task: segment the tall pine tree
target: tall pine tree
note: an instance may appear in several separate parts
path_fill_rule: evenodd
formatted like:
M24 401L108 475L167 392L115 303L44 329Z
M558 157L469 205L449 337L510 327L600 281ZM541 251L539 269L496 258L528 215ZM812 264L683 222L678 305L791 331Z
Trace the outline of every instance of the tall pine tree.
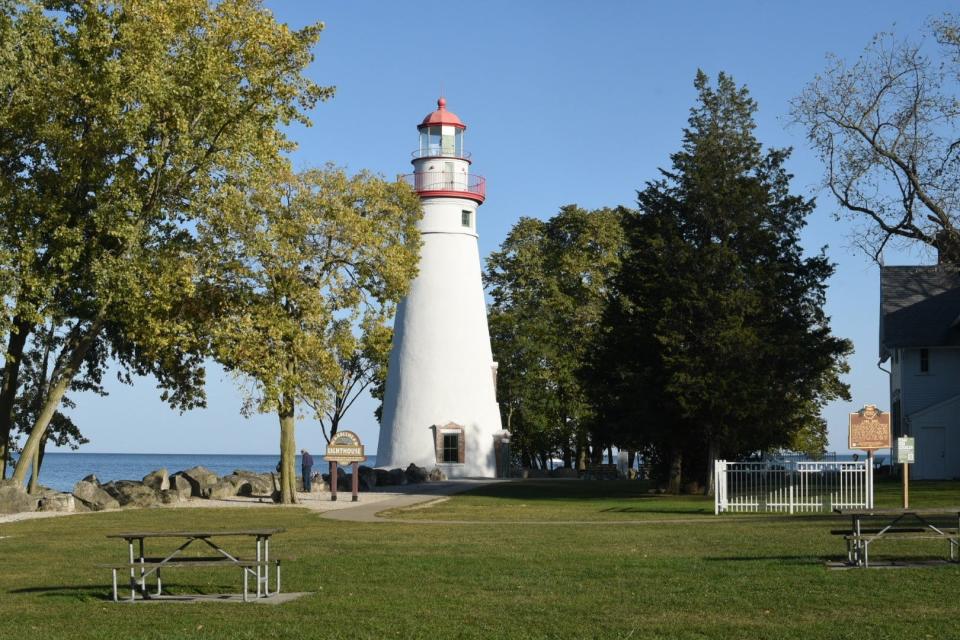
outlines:
M638 193L638 210L624 219L628 249L613 288L605 345L597 358L606 390L608 411L621 426L622 436L654 444L665 466L669 463L672 490L678 489L681 477L712 482L712 460L759 450L791 446L801 436L825 443L825 424L819 416L820 406L835 398L848 398L847 387L840 379L851 344L832 335L824 309L827 281L834 270L824 253L804 258L798 236L815 202L790 194L786 163L790 150L764 149L754 136L756 103L731 77L721 73L714 88L703 71L694 80L699 99L692 109L681 150L671 156L672 167Z

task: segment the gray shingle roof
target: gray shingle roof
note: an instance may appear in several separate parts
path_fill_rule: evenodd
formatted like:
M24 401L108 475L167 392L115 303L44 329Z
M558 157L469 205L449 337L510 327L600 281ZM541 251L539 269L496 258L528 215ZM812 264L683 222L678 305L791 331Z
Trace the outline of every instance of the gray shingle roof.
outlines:
M881 268L880 359L884 360L890 355L888 350L899 347L929 347L953 345L960 345L960 273L957 269L940 266L893 266Z

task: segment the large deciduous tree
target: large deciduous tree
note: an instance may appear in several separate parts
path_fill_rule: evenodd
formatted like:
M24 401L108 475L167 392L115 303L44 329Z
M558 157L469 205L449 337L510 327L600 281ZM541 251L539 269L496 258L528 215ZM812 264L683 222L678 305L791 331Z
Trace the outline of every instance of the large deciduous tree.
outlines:
M628 248L614 285L603 361L612 402L621 422L637 425L642 437L656 443L665 461L670 461L672 488L677 489L684 464L690 468L689 478L712 480L712 461L719 455L735 455L791 444L799 431L826 429L818 410L827 401L848 395L840 379L851 344L832 335L824 309L827 281L834 269L823 253L805 258L798 237L814 202L789 193L788 150L763 150L754 135L756 102L726 74L719 74L715 88L701 71L695 81L699 99L691 111L681 150L672 155L672 167L638 193L638 211L624 217Z
M93 349L113 357L130 372L155 374L170 404L186 408L202 403L204 336L200 330L205 301L194 294L197 275L195 224L214 207L229 207L231 202L218 197L225 184L240 185L256 168L273 163L292 146L278 127L294 121L308 122L302 112L332 93L302 76L323 25L294 30L277 22L258 0L62 0L53 2L4 3L0 27L6 36L0 47L0 249L11 256L13 278L1 278L6 312L0 325L8 331L6 366L0 397L0 443L7 442L19 368L27 336L48 317L70 328L54 361L44 398L13 475L22 483L63 396Z
M815 78L793 103L793 117L807 130L808 136L826 166L825 184L842 207L858 224L856 241L878 262L891 240L922 243L938 249L942 261L960 264L960 35L960 18L947 15L930 23L930 32L938 47L927 47L933 43L912 41L889 33L877 34L861 56L851 63L831 55L827 69Z
M491 296L490 321L492 349L499 364L498 391L505 426L514 434L514 445L528 466L538 457L542 462L556 451L563 455L565 466L572 466L575 453L578 466L583 466L591 452L595 459L604 445L595 421L597 410L580 377L598 338L606 297L606 283L618 269L622 237L619 209L589 211L570 204L548 221L524 217L514 226L500 249L489 256L485 278Z
M416 273L420 239L417 223L421 214L419 198L408 186L363 173L352 177L333 167L294 174L281 162L262 174L253 189L244 184L222 196L238 204L213 214L200 226L210 293L221 302L211 329L217 359L250 384L245 387L247 412L276 413L280 424L281 462L281 502L296 503L295 428L297 415L308 405L320 416L335 410L345 391L344 378L356 374L344 354L356 353L357 339L352 329L365 320L377 322L380 310L400 300Z

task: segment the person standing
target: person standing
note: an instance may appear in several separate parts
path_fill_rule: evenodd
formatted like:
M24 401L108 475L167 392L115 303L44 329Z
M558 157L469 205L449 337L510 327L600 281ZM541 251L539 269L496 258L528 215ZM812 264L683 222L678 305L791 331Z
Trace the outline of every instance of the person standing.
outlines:
M301 454L302 458L301 463L301 467L304 491L310 494L311 490L311 479L312 467L314 463L313 459L306 449L302 449Z

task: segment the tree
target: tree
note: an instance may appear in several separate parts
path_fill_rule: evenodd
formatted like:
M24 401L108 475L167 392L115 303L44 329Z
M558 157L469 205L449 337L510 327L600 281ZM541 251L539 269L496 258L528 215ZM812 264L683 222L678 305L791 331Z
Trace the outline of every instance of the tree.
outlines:
M405 183L390 183L364 172L350 178L343 170L331 167L294 174L282 162L261 173L253 189L241 184L236 190L224 190L223 199L243 204L214 210L200 227L210 297L221 301L211 330L216 357L225 367L249 383L246 388L246 412L276 413L281 427L281 501L296 503L295 446L295 420L306 404L312 407L318 416L337 411L336 402L343 397L343 380L358 374L344 370L344 354L355 354L357 340L351 330L360 320L376 321L380 310L400 300L416 273L420 242L417 224L421 214L419 198ZM369 326L365 335L371 339L377 327Z
M815 203L789 193L788 150L774 149L764 152L753 134L756 103L724 73L718 76L716 89L700 71L694 83L698 93L680 151L672 155L672 167L638 194L638 210L624 218L628 246L619 275L614 279L605 349L613 402L618 402L621 422L638 424L639 437L656 443L662 460L669 461L672 489L678 488L683 465L689 465L688 477L712 480L712 462L716 457L787 446L800 430L823 427L818 408L831 399L847 397L847 387L840 380L851 343L833 336L823 309L827 280L834 270L824 253L804 258L798 235Z
M960 75L960 19L949 14L930 23L930 32L941 48L928 56L924 45L886 33L877 34L856 62L848 63L831 55L827 69L810 83L793 104L793 118L805 128L810 141L826 165L825 184L842 208L859 222L856 240L875 261L881 261L884 248L893 240L920 242L938 249L942 261L960 264L960 95L956 92Z
M17 402L13 413L15 417L14 426L17 432L24 434L30 433L46 396L46 390L50 383L51 359L61 348L67 331L52 322L32 336L33 347L25 352L22 365L23 371L21 378L24 386L17 394ZM72 419L61 411L55 411L31 462L32 471L28 487L30 493L36 492L46 447L49 441L59 447L69 446L73 450L88 442ZM70 391L88 391L106 396L99 377L103 367L87 362L86 375L76 377L70 384ZM73 401L65 395L61 401L62 407L75 408Z
M335 357L339 367L339 376L328 389L327 397L319 404L312 399L304 400L313 410L320 424L324 437L327 442L338 432L341 423L347 412L361 395L369 389L381 402L392 339L392 329L385 322L393 317L394 305L389 304L378 307L373 300L367 300L370 307L365 313L358 327L346 319L337 320L332 331L336 336L331 342L331 347L337 350Z
M606 293L606 283L618 267L622 240L619 209L588 211L570 204L548 221L524 217L515 225L501 247L488 258L485 278L491 297L490 319L492 348L499 365L498 397L505 413L503 419L527 465L537 453L543 459L559 449L566 466L572 466L575 451L579 467L585 465L591 446L595 458L604 444L597 438L590 440L591 431L595 434L595 408L579 377L599 334Z
M129 373L156 375L167 402L182 409L203 403L203 359L208 340L200 331L206 302L194 294L197 277L195 226L211 206L231 205L218 196L226 181L237 186L256 168L274 162L292 146L278 127L293 121L308 122L302 112L333 92L302 77L323 25L311 25L296 32L276 22L257 0L173 0L168 2L65 0L56 3L28 2L4 5L3 27L16 45L0 51L0 207L4 211L0 247L11 256L15 278L6 295L7 359L0 399L0 442L7 442L19 369L27 336L48 318L58 318L70 328L55 359L45 396L13 475L21 484L65 393L91 353L111 354Z

